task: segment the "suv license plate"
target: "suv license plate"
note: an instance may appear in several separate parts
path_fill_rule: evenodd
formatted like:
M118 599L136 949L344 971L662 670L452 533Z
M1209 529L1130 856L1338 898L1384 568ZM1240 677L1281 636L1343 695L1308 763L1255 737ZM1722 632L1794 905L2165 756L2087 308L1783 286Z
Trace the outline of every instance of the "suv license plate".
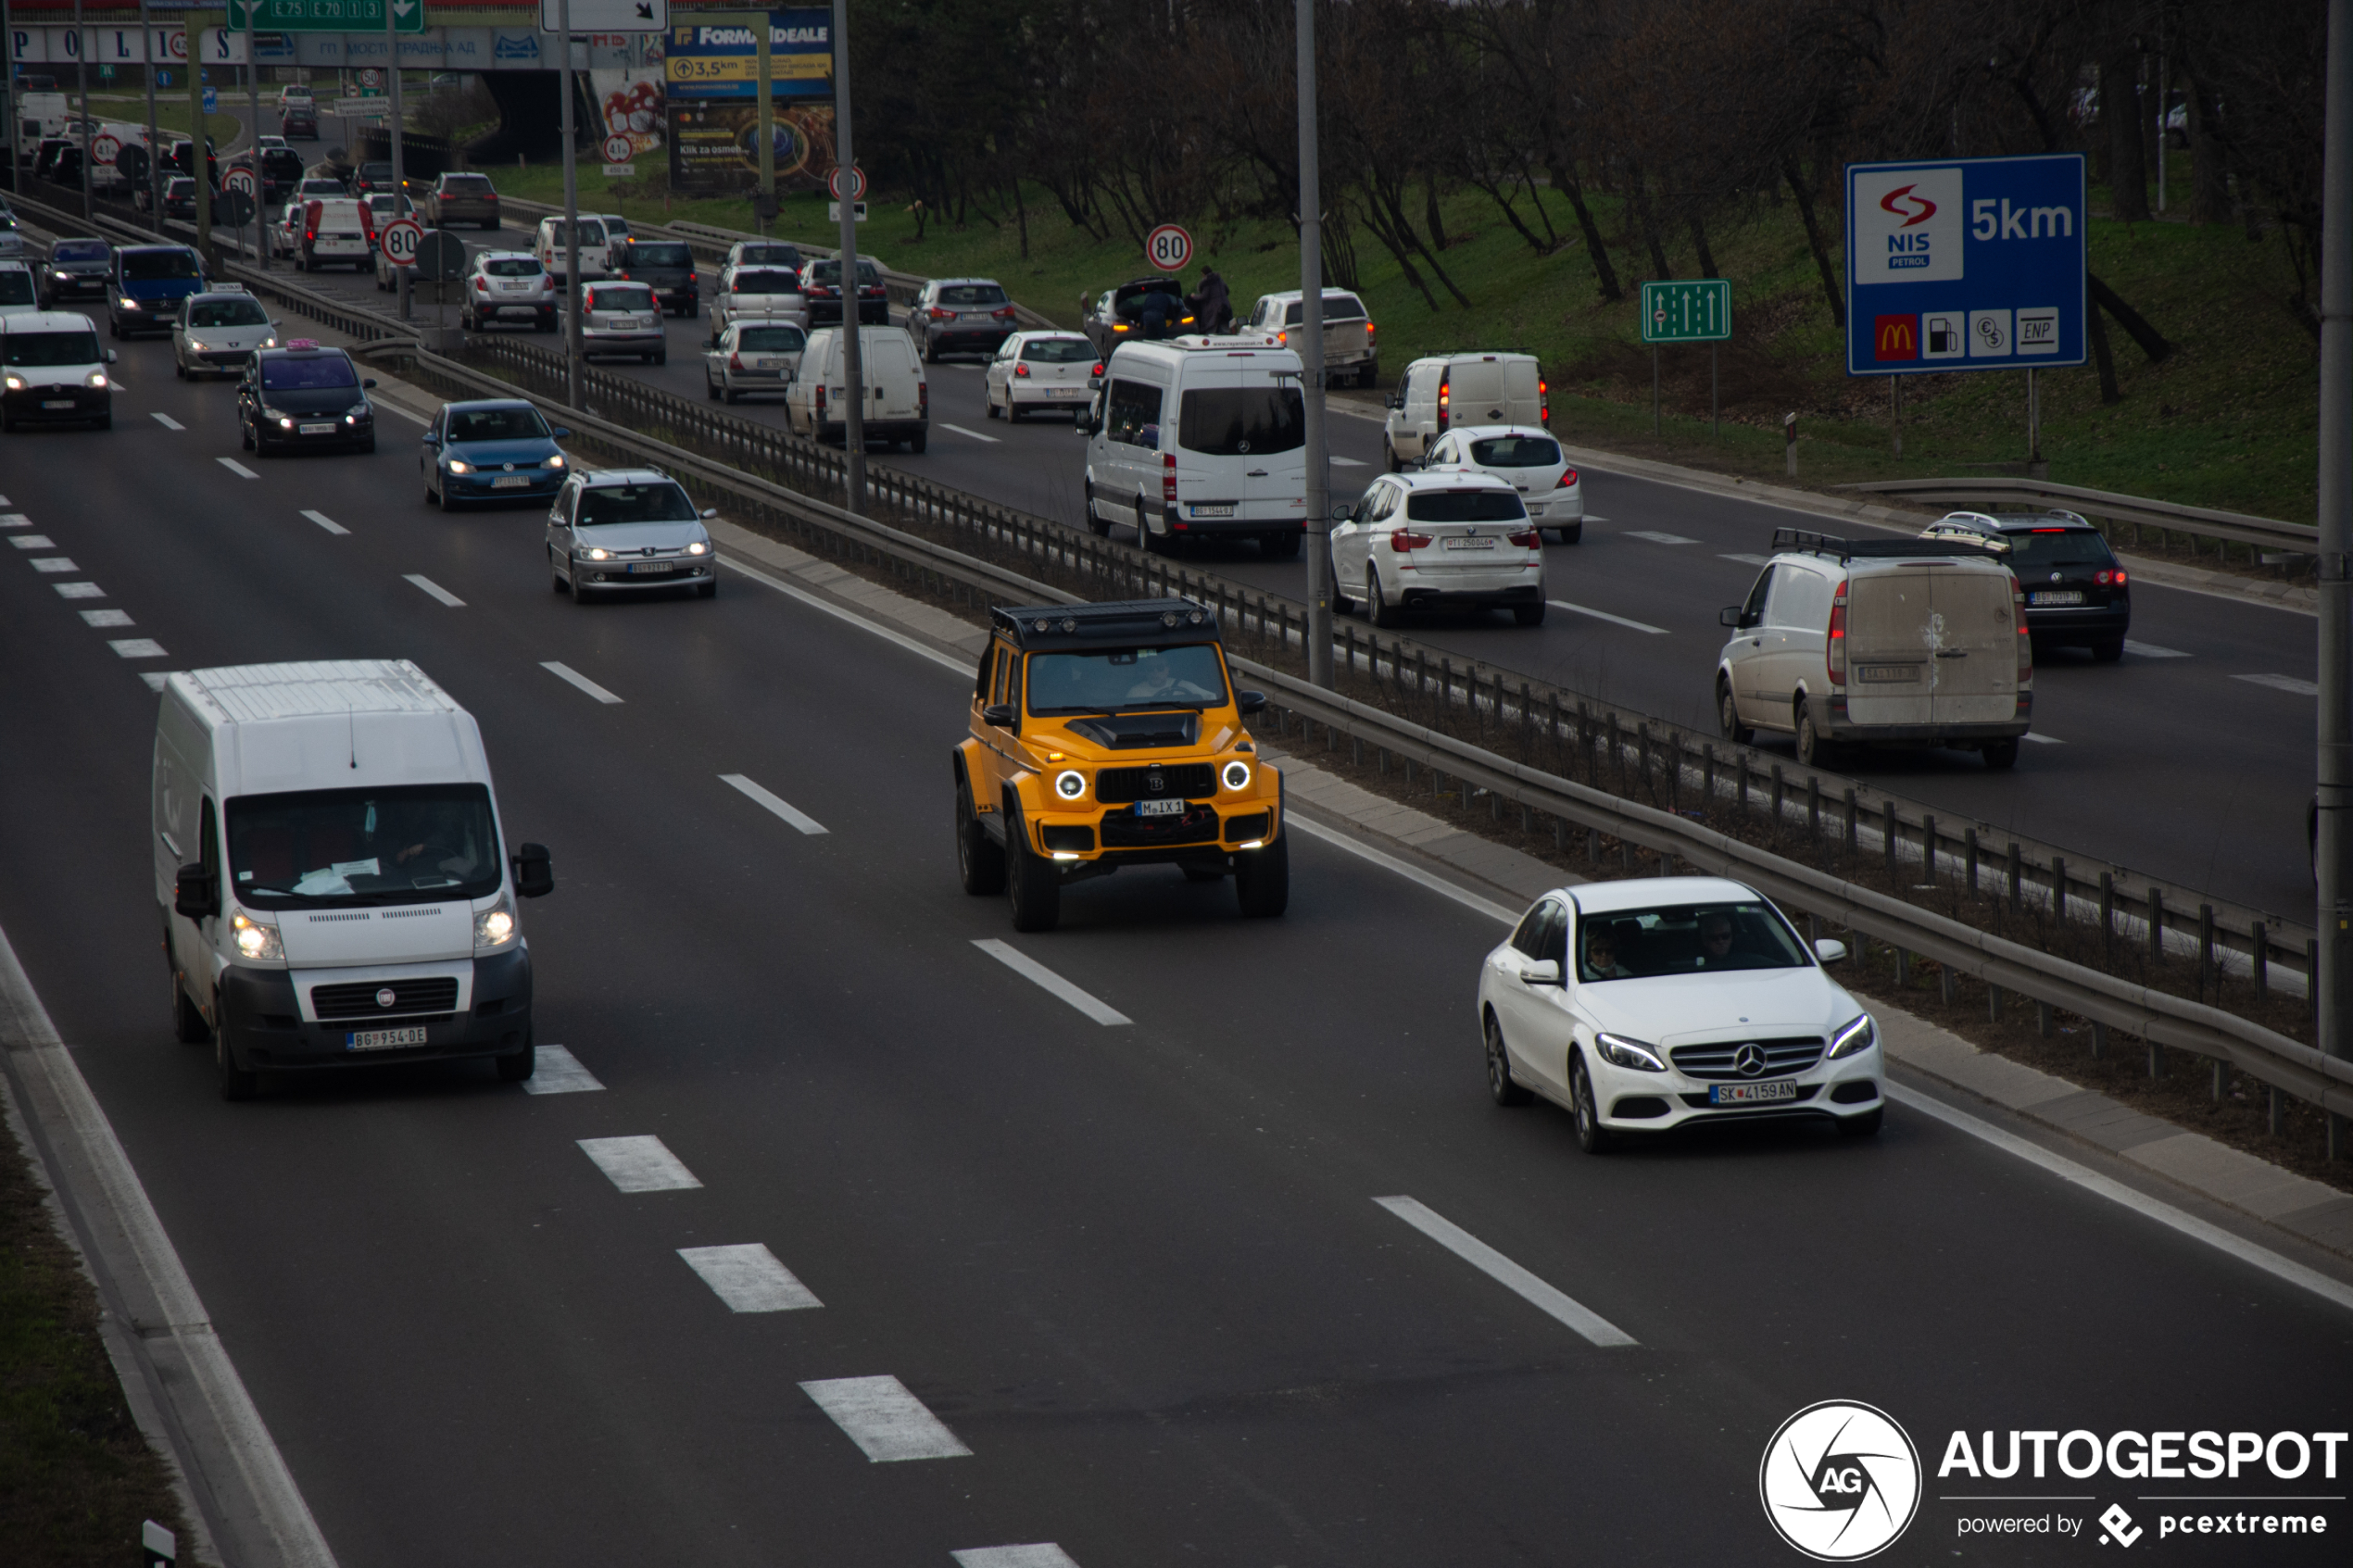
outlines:
M2029 603L2037 606L2066 606L2082 605L2084 601L2083 593L2079 590L2070 591L2041 591L2029 595Z
M1496 541L1491 536L1453 536L1445 539L1444 547L1448 550L1494 550Z
M1135 809L1138 815L1143 817L1171 817L1183 815L1188 807L1188 802L1181 799L1146 799L1136 803Z
M417 1046L427 1044L427 1029L422 1026L392 1029L351 1032L346 1034L346 1049L364 1050Z
M1710 1104L1747 1104L1791 1100L1797 1098L1797 1085L1792 1079L1768 1082L1715 1085L1710 1087L1709 1095Z
M653 575L673 573L676 569L674 563L664 561L631 563L628 567L628 575Z

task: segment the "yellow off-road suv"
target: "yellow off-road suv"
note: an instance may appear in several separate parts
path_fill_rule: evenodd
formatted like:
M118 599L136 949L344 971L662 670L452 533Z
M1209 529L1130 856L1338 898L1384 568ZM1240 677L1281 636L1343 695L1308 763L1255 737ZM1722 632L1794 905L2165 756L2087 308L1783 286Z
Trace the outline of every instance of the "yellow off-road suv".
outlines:
M975 897L1008 892L1016 930L1046 931L1058 924L1062 886L1137 864L1176 864L1189 881L1215 880L1232 872L1243 915L1270 918L1285 911L1289 883L1279 772L1263 762L1242 721L1266 705L1262 694L1233 688L1214 609L1188 598L996 609L991 642L977 669L967 738L953 752L957 857L963 887Z

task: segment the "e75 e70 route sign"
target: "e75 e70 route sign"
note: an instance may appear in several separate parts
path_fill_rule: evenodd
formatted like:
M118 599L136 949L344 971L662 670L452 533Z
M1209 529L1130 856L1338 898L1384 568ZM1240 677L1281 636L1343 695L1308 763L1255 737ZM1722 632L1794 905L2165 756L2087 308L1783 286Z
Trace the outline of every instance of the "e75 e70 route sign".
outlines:
M228 19L230 30L242 32L250 27L264 31L299 32L380 33L385 30L385 6L391 6L395 32L418 34L427 31L424 0L228 0Z
M1848 372L1854 376L2078 366L2086 358L2086 209L2083 159L2071 154L1846 166Z
M1646 345L1720 341L1731 336L1730 284L1728 280L1704 280L1690 282L1644 282L1642 286L1642 338Z

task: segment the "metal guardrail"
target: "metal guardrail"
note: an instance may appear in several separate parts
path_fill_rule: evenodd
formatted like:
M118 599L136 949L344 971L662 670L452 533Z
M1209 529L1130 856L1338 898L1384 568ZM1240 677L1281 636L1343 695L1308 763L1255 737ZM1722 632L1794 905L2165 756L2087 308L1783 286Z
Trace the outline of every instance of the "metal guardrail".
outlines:
M2309 555L2317 553L2317 527L2222 510L2193 507L2043 481L2005 477L1881 480L1838 486L1840 490L1867 492L1897 499L1958 508L2016 506L2022 502L2073 510L2094 519L2133 525L2134 529L2148 527L2251 545L2259 549Z

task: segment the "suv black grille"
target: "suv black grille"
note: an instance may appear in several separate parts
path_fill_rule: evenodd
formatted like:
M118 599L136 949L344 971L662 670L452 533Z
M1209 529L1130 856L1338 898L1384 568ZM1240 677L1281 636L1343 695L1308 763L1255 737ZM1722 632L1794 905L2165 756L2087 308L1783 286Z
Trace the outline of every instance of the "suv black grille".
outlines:
M1826 1043L1818 1036L1806 1036L1704 1044L1676 1047L1671 1053L1672 1065L1692 1078L1738 1080L1747 1077L1784 1076L1808 1070L1819 1060ZM1745 1044L1761 1047L1766 1061L1757 1073L1743 1073L1735 1065L1736 1057Z
M1098 773L1096 783L1097 798L1106 804L1123 804L1147 798L1213 797L1215 790L1215 768L1208 762L1104 769Z
M452 1013L457 1005L458 983L456 977L430 977L393 981L369 982L315 986L311 994L315 1015L321 1020L386 1017L410 1013ZM394 998L388 1007L379 1000L379 992L390 991Z
M1215 809L1203 805L1174 817L1139 817L1125 813L1106 813L1101 820L1101 839L1104 848L1168 847L1201 842L1214 843L1219 833Z

